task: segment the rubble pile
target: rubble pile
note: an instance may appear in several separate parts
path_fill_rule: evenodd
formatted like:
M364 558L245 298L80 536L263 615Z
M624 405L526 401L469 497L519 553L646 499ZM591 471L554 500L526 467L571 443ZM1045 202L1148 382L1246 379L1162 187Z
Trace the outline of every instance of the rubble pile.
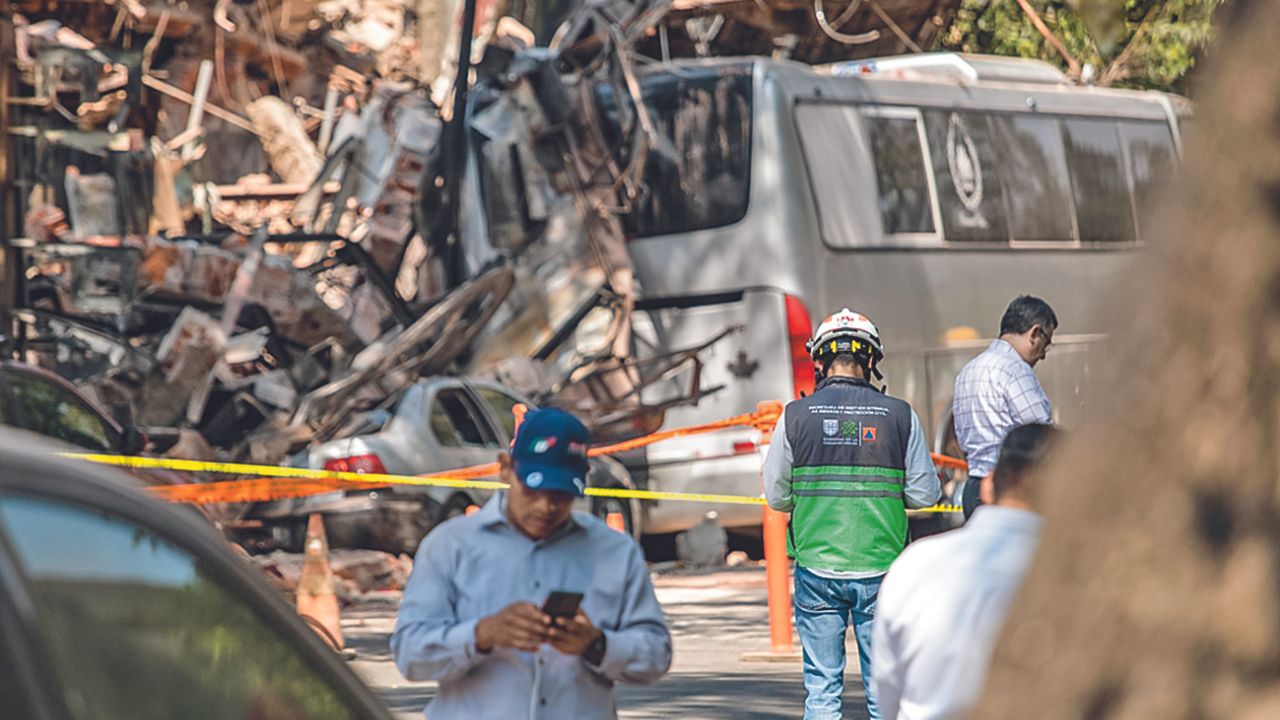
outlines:
M21 89L16 126L24 238L11 243L21 270L14 355L70 378L128 424L140 424L181 451L227 460L280 464L308 444L343 436L367 411L385 410L416 377L450 370L486 374L635 434L660 424L662 408L641 408L639 388L694 356L687 353L645 369L633 361L628 343L633 282L615 199L643 192L644 156L675 152L649 123L632 82L629 93L641 125L617 146L606 141L594 86L608 78L633 80L633 45L663 16L650 5L593 5L569 25L562 52L527 47L529 32L488 6L478 25L491 27L463 128L432 100L448 90L444 53L434 71L420 60L421 5L394 1L341 2L67 3L15 3L14 27Z
M706 81L677 88L680 107L662 109L641 89L648 67L667 57L759 50L743 29L746 15L772 18L774 53L825 56L833 52L799 4L774 0L765 3L590 0L566 7L478 0L475 21L464 36L462 0L15 0L0 25L13 39L17 94L4 100L13 181L6 186L23 234L6 248L17 324L9 354L69 377L128 424L140 424L178 453L261 463L283 463L308 444L345 436L370 412L387 409L418 376L459 371L496 378L543 402L569 407L588 419L602 441L641 434L660 427L665 409L718 390L699 385L699 353L734 328L694 346L639 361L630 341L636 292L625 235L647 220L635 214L639 199L686 191L662 179L690 157L715 169L719 126L740 121L743 65L719 64ZM843 33L877 34L876 24L923 43L957 3L857 0L835 19ZM694 379L659 398L641 392L679 371ZM706 206L716 203L716 182L735 182L732 166L707 176ZM856 56L863 45L843 42L840 57Z
M55 2L13 2L18 97L10 99L23 238L9 243L9 261L20 267L11 354L69 378L127 423L141 425L185 455L278 464L306 444L336 436L363 412L387 405L414 377L446 370L467 347L460 326L484 323L510 287L510 271L497 269L443 287L417 233L417 200L428 157L440 136L441 120L427 88L438 72L420 62L417 39L418 4L392 0L304 2Z
M403 590L413 566L413 559L407 555L397 555L369 550L332 549L329 558L335 581L335 593L346 604L377 597L384 593ZM276 551L272 553L248 557L274 585L284 596L291 596L296 590L301 576L304 558L301 554Z

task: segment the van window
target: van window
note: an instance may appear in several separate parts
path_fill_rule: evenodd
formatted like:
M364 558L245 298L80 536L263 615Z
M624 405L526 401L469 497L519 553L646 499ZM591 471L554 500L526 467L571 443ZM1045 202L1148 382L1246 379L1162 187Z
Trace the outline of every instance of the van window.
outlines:
M913 110L904 112L867 108L863 113L869 147L875 170L880 211L884 234L935 233L929 179L920 132L919 117Z
M690 232L733 224L745 216L749 199L752 125L752 84L751 63L641 75L639 81L644 101L659 134L671 143L667 149L649 148L643 174L644 191L632 211L621 216L625 232L638 237ZM612 148L625 144L639 128L627 94L617 94L608 83L596 87L605 138ZM621 162L624 167L632 162L628 145Z
M989 117L997 159L1001 171L1008 211L1008 233L1012 241L1074 242L1072 193L1065 151L1058 120L1054 118L1012 114L997 114Z
M1135 238L1129 183L1122 155L1117 124L1111 120L1073 118L1063 120L1063 133L1076 208L1079 238L1082 243L1105 242L1132 242Z
M809 184L815 203L823 240L833 248L861 247L873 244L869 236L879 235L865 224L868 217L875 223L876 206L870 202L871 190L864 190L874 179L859 157L865 157L857 107L849 105L801 104L795 108L795 121L807 168Z
M1000 177L987 117L980 113L927 110L923 114L929 146L945 238L949 241L974 242L1006 242L1008 238Z
M1122 121L1118 123L1127 151L1128 165L1133 184L1134 203L1140 222L1152 211L1154 199L1161 185L1176 170L1177 156L1169 126L1161 122Z

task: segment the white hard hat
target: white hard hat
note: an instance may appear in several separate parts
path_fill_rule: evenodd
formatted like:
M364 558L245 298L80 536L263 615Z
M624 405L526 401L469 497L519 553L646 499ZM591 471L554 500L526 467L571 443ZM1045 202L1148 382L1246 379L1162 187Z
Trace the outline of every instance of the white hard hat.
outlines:
M844 307L844 309L824 319L819 325L812 338L806 345L812 359L821 366L823 361L841 354L864 354L876 364L883 356L883 349L878 329L868 317Z

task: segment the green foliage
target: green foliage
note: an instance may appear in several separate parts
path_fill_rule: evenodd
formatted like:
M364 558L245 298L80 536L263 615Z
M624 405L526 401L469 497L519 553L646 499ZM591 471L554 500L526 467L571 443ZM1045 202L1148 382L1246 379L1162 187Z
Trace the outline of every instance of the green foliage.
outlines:
M1046 25L1081 66L1092 65L1098 84L1163 89L1171 89L1191 70L1211 38L1211 14L1223 0L1124 0L1124 12L1113 19L1124 26L1115 28L1120 39L1110 53L1104 54L1090 29L1105 27L1112 18L1098 16L1098 3L1077 3L1078 11L1062 0L1029 0ZM1067 62L1041 35L1015 0L964 0L949 29L940 35L939 49L1041 59L1067 70Z

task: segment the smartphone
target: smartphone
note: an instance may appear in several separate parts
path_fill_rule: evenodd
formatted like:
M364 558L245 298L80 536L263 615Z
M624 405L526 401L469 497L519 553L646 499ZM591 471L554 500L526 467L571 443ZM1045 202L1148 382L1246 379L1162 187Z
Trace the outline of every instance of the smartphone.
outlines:
M571 618L576 615L580 603L583 597L582 593L563 591L552 591L542 606L541 611L553 618Z

